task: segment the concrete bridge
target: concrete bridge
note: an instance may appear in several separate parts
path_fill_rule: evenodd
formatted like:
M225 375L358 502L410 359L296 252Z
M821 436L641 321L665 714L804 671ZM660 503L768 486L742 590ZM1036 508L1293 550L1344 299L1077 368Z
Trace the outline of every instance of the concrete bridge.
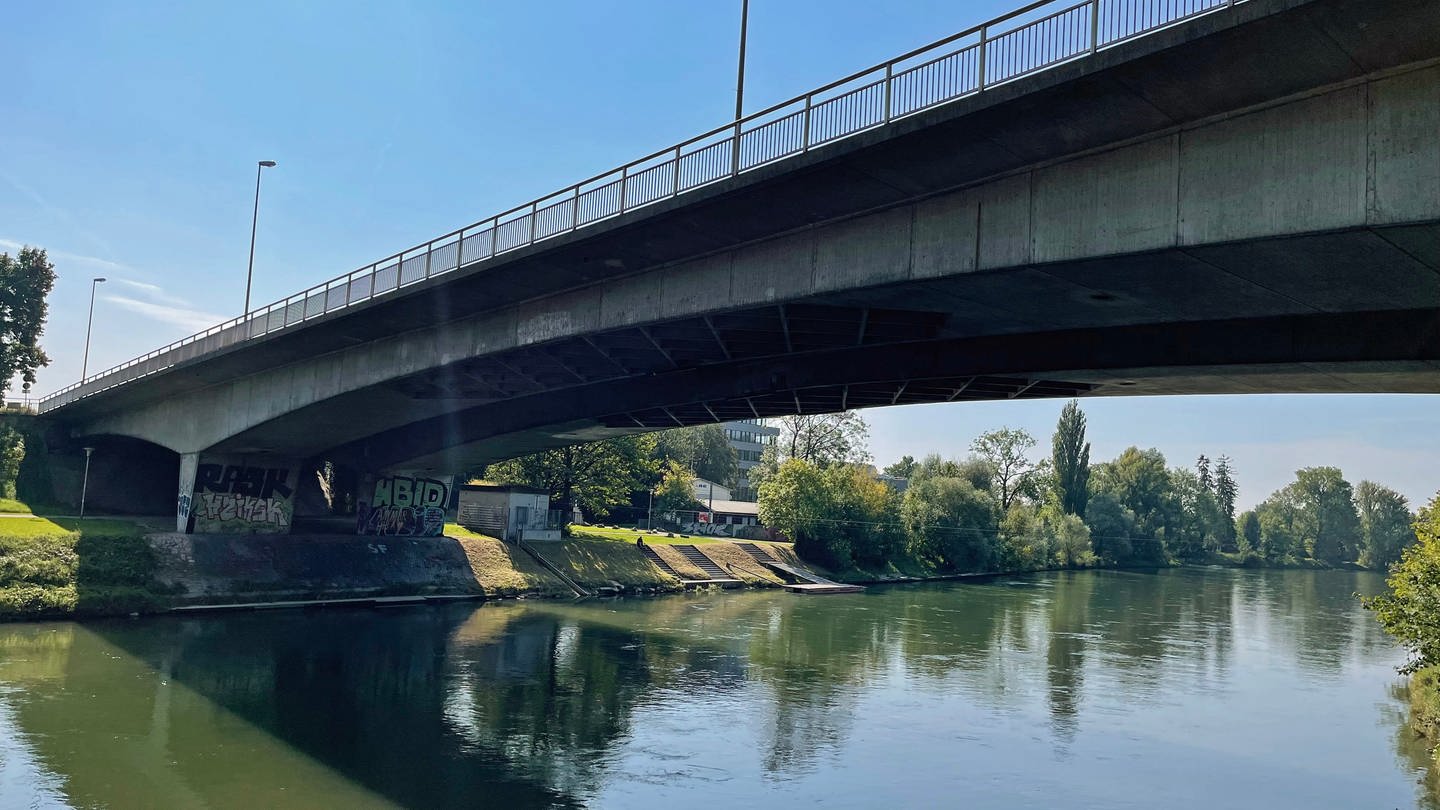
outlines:
M1037 4L548 197L414 248L104 373L43 400L39 410L78 445L96 445L127 493L172 499L178 469L183 514L199 479L258 494L266 480L244 484L247 466L323 458L359 471L451 472L557 445L679 425L896 404L1058 396L1315 391L1440 392L1440 9L1433 0L1092 0Z

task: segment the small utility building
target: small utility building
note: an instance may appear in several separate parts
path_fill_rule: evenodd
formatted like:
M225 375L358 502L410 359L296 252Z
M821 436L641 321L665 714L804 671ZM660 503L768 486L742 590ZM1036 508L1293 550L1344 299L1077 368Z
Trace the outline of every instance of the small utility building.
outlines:
M519 485L468 484L460 487L457 522L465 528L511 542L520 540L533 541L558 540L562 537L559 516L552 515L549 505L549 494L546 490Z

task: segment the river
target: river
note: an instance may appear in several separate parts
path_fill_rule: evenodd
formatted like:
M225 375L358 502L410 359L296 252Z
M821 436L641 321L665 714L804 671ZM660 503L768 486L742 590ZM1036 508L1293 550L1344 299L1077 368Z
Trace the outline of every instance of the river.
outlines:
M572 603L534 601L367 610L297 611L0 626L0 805L4 807L413 807L682 807L699 799L746 807L1191 808L1424 808L1422 756L1402 728L1400 654L1352 597L1381 589L1381 577L1367 573L1183 569L1156 573L1098 571L1045 574L983 583L894 586L846 597L747 592Z

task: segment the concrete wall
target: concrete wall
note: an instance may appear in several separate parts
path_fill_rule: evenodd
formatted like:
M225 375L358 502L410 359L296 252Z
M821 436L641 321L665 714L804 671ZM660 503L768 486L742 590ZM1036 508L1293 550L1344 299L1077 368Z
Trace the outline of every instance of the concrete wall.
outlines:
M974 277L968 299L1003 307L1024 299L1028 274L1049 264L1175 249L1194 257L1206 273L1254 274L1255 262L1233 260L1235 243L1290 235L1373 228L1381 239L1392 238L1386 226L1440 221L1440 68L1433 65L1381 76L1191 125L1059 162L1040 165L961 190L499 310L421 328L223 383L183 397L98 418L82 430L140 437L183 453L204 450L255 426L349 392L366 391L370 407L329 428L328 442L356 440L393 426L446 412L458 403L415 400L376 385L459 360L600 330L916 280ZM1334 308L1369 309L1414 306L1420 276L1370 279L1363 289L1336 289ZM1261 263L1264 276L1244 279L1283 295L1296 284L1312 285L1326 267L1291 266L1283 253ZM983 318L964 319L956 318L983 335ZM1184 285L1187 279L1175 274L1154 283ZM1348 260L1343 253L1334 257L1338 272ZM1244 300L1225 303L1243 311ZM1423 243L1415 254L1425 262Z

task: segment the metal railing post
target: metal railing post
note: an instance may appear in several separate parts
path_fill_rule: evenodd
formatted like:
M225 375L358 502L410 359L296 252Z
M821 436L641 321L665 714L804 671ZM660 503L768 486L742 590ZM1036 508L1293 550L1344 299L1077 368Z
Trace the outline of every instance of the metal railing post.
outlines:
M987 59L988 26L981 27L978 56L978 79L977 90L984 90L986 85Z
M492 258L497 254L498 246L498 232L499 222L498 217L492 221L492 241L490 257Z
M538 201L532 203L532 209L530 215L531 222L529 239L527 244L533 244L536 239L538 224Z
M892 113L892 94L893 72L893 63L887 63L885 71L884 90L884 121L888 123L891 119Z
M674 166L672 174L672 196L677 196L680 192L680 169L681 151L680 146L676 145L674 152Z
M455 267L452 269L459 270L463 262L463 252L464 230L463 228L457 235L457 255Z
M1099 36L1100 0L1092 0L1090 8L1091 36L1091 43L1090 52L1093 54L1098 50Z
M732 151L732 165L731 176L737 176L740 170L741 134L741 122L737 121L734 128Z
M619 207L618 214L623 214L626 209L628 186L628 172L629 166L622 167L622 176L620 182L621 187L620 192Z
M803 124L804 130L802 142L802 151L808 151L811 141L811 114L813 102L813 95L806 95L805 100L803 119Z
M576 230L579 226L578 220L580 200L580 186L577 184L574 189L572 212L572 221L571 230Z

